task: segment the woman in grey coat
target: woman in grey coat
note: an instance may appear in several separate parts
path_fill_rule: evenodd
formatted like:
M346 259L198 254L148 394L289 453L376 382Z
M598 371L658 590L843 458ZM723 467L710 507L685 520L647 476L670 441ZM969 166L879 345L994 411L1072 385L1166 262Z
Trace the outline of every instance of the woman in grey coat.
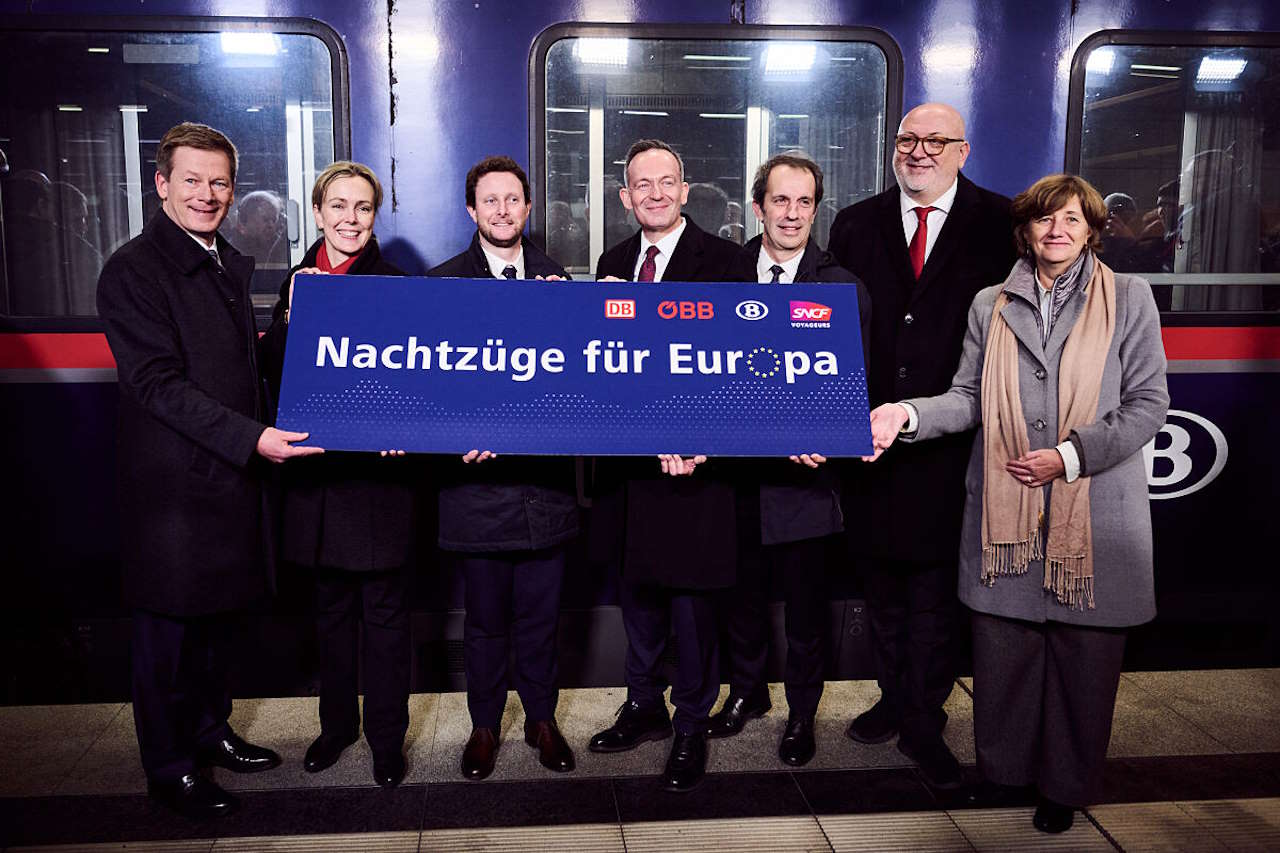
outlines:
M973 613L975 739L984 800L998 801L1032 784L1040 795L1033 824L1047 833L1069 829L1075 808L1096 801L1110 731L1127 627L1151 620L1155 613L1149 503L1142 449L1161 428L1169 405L1158 311L1146 280L1113 272L1096 255L1106 216L1104 201L1093 187L1076 176L1054 175L1042 179L1013 200L1012 213L1020 254L1006 281L977 293L971 308L963 355L951 388L939 396L883 405L871 413L876 456L896 439L913 442L979 427L966 475L966 502L961 545L959 596Z

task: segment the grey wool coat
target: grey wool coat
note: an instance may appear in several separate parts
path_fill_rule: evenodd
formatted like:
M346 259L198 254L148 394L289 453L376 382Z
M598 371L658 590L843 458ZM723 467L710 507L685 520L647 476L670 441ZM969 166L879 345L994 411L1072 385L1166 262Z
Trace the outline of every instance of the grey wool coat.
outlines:
M1052 593L1043 589L1044 561L1031 562L1025 575L999 575L991 587L981 580L982 553L983 437L981 426L981 381L988 332L997 295L1006 290L1012 299L1001 312L1018 341L1020 393L1031 449L1051 449L1066 439L1058 435L1058 376L1063 347L1085 303L1085 288L1081 286L1062 308L1046 343L1042 345L1033 293L1026 289L1028 263L1019 260L1006 282L979 291L971 306L962 356L950 390L938 396L907 400L918 412L918 430L904 440L918 441L979 427L969 459L960 557L959 597L969 608L982 613L1037 622L1049 621L1099 627L1127 627L1151 620L1155 614L1151 525L1146 468L1141 450L1163 426L1168 407L1166 363L1157 308L1148 282L1137 276L1116 273L1116 327L1103 370L1096 422L1075 429L1072 440L1081 458L1081 476L1089 476L1094 569L1095 608L1079 610L1060 604ZM1051 484L1044 487L1047 529ZM1094 260L1089 258L1081 274L1086 282Z

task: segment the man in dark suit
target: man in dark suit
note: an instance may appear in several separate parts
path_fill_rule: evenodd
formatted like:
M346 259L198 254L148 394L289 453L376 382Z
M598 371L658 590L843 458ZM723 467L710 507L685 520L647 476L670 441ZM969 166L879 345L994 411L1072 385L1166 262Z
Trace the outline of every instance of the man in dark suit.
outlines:
M588 747L597 753L628 750L645 741L676 735L662 780L667 790L686 791L697 785L705 774L707 721L718 692L719 673L714 609L710 592L733 585L736 556L734 494L731 483L703 472L689 477L706 458L665 455L657 465L651 460L604 460L600 466L601 494L592 516L605 525L612 510L624 532L621 608L628 641L625 672L628 695L613 726L593 736ZM681 158L669 145L656 139L633 143L626 158L621 201L642 226L635 235L606 251L597 262L597 279L647 281L727 281L739 246L705 232L680 212L689 194ZM667 714L661 665L669 632L676 637L677 660L671 698L676 710L674 721Z
M959 172L969 153L963 118L950 106L924 103L904 116L895 140L894 170L898 186L841 211L831 229L831 248L843 265L868 284L876 309L871 334L870 405L946 391L959 361L971 300L980 289L1004 280L1015 258L1008 199L974 185ZM938 788L953 788L961 784L960 766L941 738L947 717L943 707L956 678L955 644L958 640L957 565L966 466L973 433L964 433L930 443L900 445L874 465L852 470L846 503L851 547L863 559L865 586L881 699L850 724L846 734L858 741L875 744L899 735L898 749L918 763L926 779Z
M468 779L484 779L494 770L502 714L506 703L508 658L515 649L513 680L525 711L525 742L538 750L541 765L561 773L575 769L574 756L553 718L558 698L556 636L567 543L578 534L579 518L573 461L563 457L513 457L443 472L439 500L439 546L461 554L460 567L465 579L464 664L473 730L461 758L461 773ZM468 249L429 271L428 276L445 277L557 280L569 277L563 268L522 235L530 209L528 178L513 159L499 156L483 159L468 172L465 187L466 209L478 228ZM494 458L490 450L472 450L462 458L462 463L479 463Z
M819 453L804 453L787 460L755 460L738 463L742 475L738 512L739 554L737 583L725 602L730 670L730 693L720 711L711 720L707 735L714 738L739 734L748 719L761 716L771 708L765 673L769 630L768 597L771 573L780 579L785 592L787 649L785 683L789 717L778 751L781 761L795 767L804 765L815 755L814 720L823 688L823 638L829 617L825 586L825 537L844 530L837 479ZM871 305L865 287L810 237L823 192L823 171L809 158L794 154L778 154L758 169L752 186L753 210L762 225L762 233L748 242L739 253L732 277L736 280L772 284L832 282L856 286L864 344L870 332Z
M276 462L322 450L290 446L307 436L263 426L267 413L256 358L257 335L248 292L254 261L241 255L216 233L233 199L237 150L223 134L203 125L184 123L169 130L157 146L155 183L162 206L139 235L112 254L98 281L98 309L119 371L119 490L122 558L126 598L135 609L131 649L134 718L150 795L191 817L224 814L234 809L236 800L196 770L211 763L237 772L255 772L279 765L279 755L241 740L227 725L232 705L225 670L226 648L233 632L233 615L263 595L269 551L260 457Z

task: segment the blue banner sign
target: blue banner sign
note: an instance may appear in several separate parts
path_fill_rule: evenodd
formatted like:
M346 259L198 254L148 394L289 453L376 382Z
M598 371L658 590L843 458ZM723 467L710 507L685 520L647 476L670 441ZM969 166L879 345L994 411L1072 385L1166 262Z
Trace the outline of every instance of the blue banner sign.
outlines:
M836 457L870 453L867 397L856 289L836 284L800 285L557 282L299 275L296 280L277 426L312 433L308 443L335 450L403 449L408 451L460 453L474 448L521 454L634 455L677 453L723 456L779 456L814 452Z

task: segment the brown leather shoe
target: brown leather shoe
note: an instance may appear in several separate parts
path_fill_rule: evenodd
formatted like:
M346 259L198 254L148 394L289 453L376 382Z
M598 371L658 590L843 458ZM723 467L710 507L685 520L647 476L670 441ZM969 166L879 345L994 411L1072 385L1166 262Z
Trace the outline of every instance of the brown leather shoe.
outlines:
M493 771L499 746L498 740L494 731L488 728L474 728L461 758L461 772L466 779L481 780L487 778Z
M556 772L568 772L575 769L575 761L573 753L557 726L554 720L525 722L525 742L538 750L540 763L545 767Z

